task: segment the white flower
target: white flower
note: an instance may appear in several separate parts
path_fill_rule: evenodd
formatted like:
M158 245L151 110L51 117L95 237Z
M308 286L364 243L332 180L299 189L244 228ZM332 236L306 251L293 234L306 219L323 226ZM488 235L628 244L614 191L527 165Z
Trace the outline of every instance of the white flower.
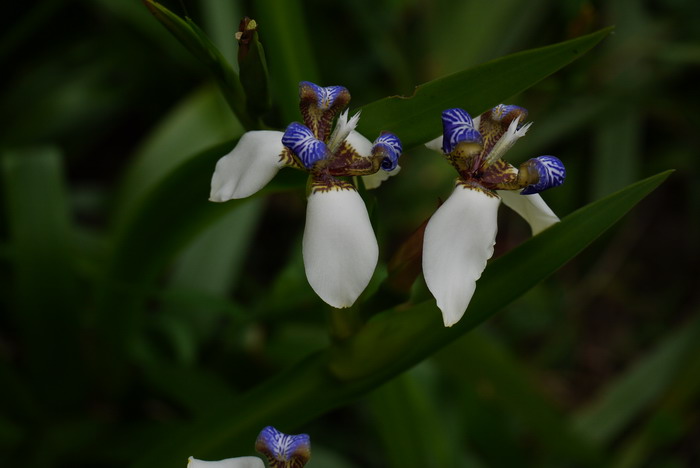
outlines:
M259 434L255 443L255 450L266 457L271 468L302 468L307 464L311 457L310 438L307 434L289 435L283 433L271 426L266 426ZM205 461L189 457L187 468L265 468L263 461L257 457L247 456L214 461Z
M497 210L501 200L529 222L534 236L559 220L537 193L546 189L560 185L565 177L565 169L560 160L552 156L542 156L527 161L517 169L501 159L507 150L526 133L531 124L522 125L527 113L524 108L508 105L500 105L473 120L463 109L449 109L443 112L443 136L426 144L429 148L441 151L459 174L455 189L445 203L440 206L426 226L423 247L423 271L426 283L442 312L445 326L451 326L458 322L464 314L476 288L476 284L493 252L497 230Z
M306 224L303 241L303 253L306 275L311 286L321 299L333 307L342 308L351 306L369 283L378 261L378 247L365 206L354 186L340 177L362 176L366 188L374 188L399 170L398 161L402 148L399 139L392 134L384 133L372 143L355 130L359 117L359 113L348 119L347 111L340 113L350 102L350 93L342 86L321 87L309 82L301 82L300 87L300 108L305 125L294 122L284 132L272 131L252 131L244 134L234 149L218 161L211 182L210 201L220 202L247 197L263 188L283 166L288 166L308 172L310 177ZM333 129L333 121L337 115L337 121Z

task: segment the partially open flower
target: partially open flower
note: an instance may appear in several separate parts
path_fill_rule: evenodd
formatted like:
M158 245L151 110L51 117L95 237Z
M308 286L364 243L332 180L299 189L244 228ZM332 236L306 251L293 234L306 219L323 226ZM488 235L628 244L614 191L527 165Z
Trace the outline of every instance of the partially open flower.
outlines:
M476 282L485 268L487 260L492 256L497 229L497 210L501 200L528 221L534 235L555 223L560 221L537 193L562 184L565 177L565 169L560 160L553 156L541 156L525 162L518 169L501 159L518 139L525 135L531 124L524 124L527 113L522 107L502 104L474 119L463 109L448 109L442 113L443 135L425 146L441 152L459 174L455 189L445 203L438 208L426 227L423 248L423 271L426 283L442 312L445 326L451 326L458 322L465 312L476 288Z
M359 113L348 119L347 111L341 112L349 103L350 95L346 88L340 86L322 87L303 81L300 85L300 109L305 124L291 123L284 132L270 131L252 131L244 134L234 149L218 161L212 178L210 200L218 202L247 197L262 189L276 174L280 168L287 166L308 172L310 177L306 224L303 241L303 256L307 278L314 291L327 303L334 307L342 308L351 306L369 283L378 260L378 247L364 203L348 177L363 176L366 188L375 188L385 179L399 171L398 160L402 150L401 143L395 135L387 133L381 135L372 143L355 130L359 117Z

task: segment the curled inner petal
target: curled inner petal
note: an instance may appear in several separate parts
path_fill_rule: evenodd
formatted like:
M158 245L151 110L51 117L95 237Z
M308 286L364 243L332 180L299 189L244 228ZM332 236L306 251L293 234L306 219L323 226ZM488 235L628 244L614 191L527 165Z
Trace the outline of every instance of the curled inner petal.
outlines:
M282 144L292 150L302 162L307 169L311 169L316 162L327 157L328 153L328 149L325 143L317 139L308 127L295 122L288 126L282 137Z
M381 163L381 169L388 172L392 171L397 167L399 158L402 152L402 145L398 137L390 133L382 133L374 142L372 149L372 155L381 152L384 156Z
M469 142L481 144L482 138L480 132L476 128L470 115L462 109L456 108L444 110L442 114L443 132L443 144L442 149L445 154L451 153L456 145L461 142Z
M539 156L528 161L523 165L537 174L537 182L527 186L521 193L523 195L535 194L560 185L564 182L566 175L566 171L562 161L553 156Z
M496 144L508 130L513 122L517 122L512 130L518 130L520 125L523 123L527 116L527 111L523 108L518 106L512 105L499 104L499 105L481 115L479 129L484 139L484 154L489 155Z
M336 86L322 87L310 82L302 81L299 86L300 98L300 109L306 126L311 129L316 138L325 142L329 138L331 124L333 119L338 112L346 107L350 100L350 94L347 89L341 86Z
M307 434L291 435L285 434L277 430L273 426L268 426L261 431L256 441L255 448L258 452L266 456L271 467L280 468L302 468L309 460L311 455L310 450L310 439Z

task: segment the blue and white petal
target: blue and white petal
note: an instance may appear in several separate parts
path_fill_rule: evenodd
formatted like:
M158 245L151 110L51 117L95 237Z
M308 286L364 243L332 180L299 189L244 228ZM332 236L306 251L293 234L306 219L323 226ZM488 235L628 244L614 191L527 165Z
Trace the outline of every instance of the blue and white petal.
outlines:
M218 160L211 182L210 201L223 202L233 199L245 198L255 193L264 187L277 173L284 164L280 158L280 154L285 150L282 141L283 133L278 131L251 131L244 134L231 152Z
M271 426L267 426L261 431L256 441L255 445L256 451L265 455L268 459L269 464L271 468L300 468L304 467L311 457L310 440L308 434L289 435L281 432Z
M398 165L398 160L402 153L402 145L400 139L395 135L391 133L383 133L373 142L372 152L379 151L383 152L386 155L381 164L381 169L386 172L392 172Z
M397 164L402 152L402 145L398 137L390 133L384 133L374 141L372 148L372 153L380 148L386 155L381 164L381 169L374 174L363 176L363 182L366 189L374 189L380 186L383 182L399 173L402 168Z
M443 134L433 139L424 144L429 149L438 152L442 153L443 143ZM481 116L472 119L472 122L475 129L479 128Z
M378 258L378 245L363 201L355 190L341 189L336 188L326 191L313 191L308 200L306 222L303 240L303 255L306 274L310 285L319 297L331 306L338 308L350 307L368 285L376 266Z
M366 157L370 157L372 151L373 145L368 139L358 132L353 130L346 138L346 142L351 145L360 156ZM401 168L398 165L394 170L387 172L383 170L380 170L371 175L361 176L366 189L374 189L380 186L382 182L399 173Z
M309 128L297 122L289 124L282 137L282 144L292 150L302 162L307 169L311 169L316 162L327 157L329 153L328 149L323 141L318 140Z
M469 142L482 143L483 139L471 116L462 109L455 108L446 110L442 112L443 133L443 139L442 150L445 155L451 153L456 145L461 142Z
M231 458L218 461L207 461L196 459L193 457L189 457L187 468L266 468L261 458L248 456L249 457L243 457Z
M481 190L457 185L449 198L438 208L429 221L425 231L423 250L423 273L427 285L442 312L445 326L449 327L458 322L464 314L476 288L476 283L486 266L487 261L493 253L497 228L497 213L500 199Z
M535 184L528 186L522 190L521 194L526 195L538 193L548 189L562 185L566 176L566 171L562 161L553 156L539 156L539 157L531 159L525 163L536 170L539 175L539 181Z
M314 83L306 81L303 81L299 83L300 89L300 95L304 95L304 88L311 90L317 101L316 104L319 109L326 110L333 106L336 100L343 92L347 92L346 88L342 86L333 86L323 87L319 86Z
M533 236L538 234L547 228L560 221L553 211L549 207L539 194L523 195L515 191L505 190L499 190L497 192L505 205L512 209L528 222L531 228Z

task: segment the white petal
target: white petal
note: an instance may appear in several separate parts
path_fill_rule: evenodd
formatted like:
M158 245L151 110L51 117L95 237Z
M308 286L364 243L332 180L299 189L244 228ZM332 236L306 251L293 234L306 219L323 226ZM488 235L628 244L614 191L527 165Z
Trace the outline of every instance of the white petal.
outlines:
M348 122L348 110L346 109L338 118L334 129L329 140L328 147L333 153L347 137L352 132L354 132L359 120L361 112L359 111L353 115Z
M444 204L440 206L431 218L425 230L423 253L423 271L427 286L437 301L437 305L441 309L445 326L451 326L458 322L466 310L476 288L476 282L481 275L488 259L492 256L497 229L497 211L500 201L498 197L488 195L481 191L457 186Z
M397 165L392 171L385 171L381 169L375 173L367 176L362 176L363 181L366 189L374 189L380 186L382 182L399 173L401 168Z
M348 135L345 141L351 145L357 152L360 156L367 157L371 156L372 144L368 139L358 132L353 129Z
M440 136L436 138L425 143L425 146L429 149L442 153L443 135L440 135Z
M231 152L219 159L214 172L211 183L210 201L221 202L248 197L263 188L277 173L284 164L279 157L284 149L281 140L283 133L278 131L251 131L244 134Z
M193 457L189 457L187 468L264 468L265 466L263 462L260 458L248 456L249 457L243 457L231 458L218 461L205 461L196 459Z
M351 306L367 286L374 272L378 258L378 245L364 204L358 193L353 190L329 190L331 191L312 193L308 200L306 223L303 240L303 253L306 275L311 286L321 299L333 307L342 308Z
M504 204L512 209L527 221L530 225L533 237L539 233L559 221L559 219L549 207L539 194L525 195L521 195L515 191L502 190L497 192L502 198Z
M526 135L527 132L532 124L532 122L526 124L518 128L519 123L519 119L514 119L509 126L509 127L502 137L498 140L485 160L485 165L490 165L502 158L505 154L515 143L519 139Z

